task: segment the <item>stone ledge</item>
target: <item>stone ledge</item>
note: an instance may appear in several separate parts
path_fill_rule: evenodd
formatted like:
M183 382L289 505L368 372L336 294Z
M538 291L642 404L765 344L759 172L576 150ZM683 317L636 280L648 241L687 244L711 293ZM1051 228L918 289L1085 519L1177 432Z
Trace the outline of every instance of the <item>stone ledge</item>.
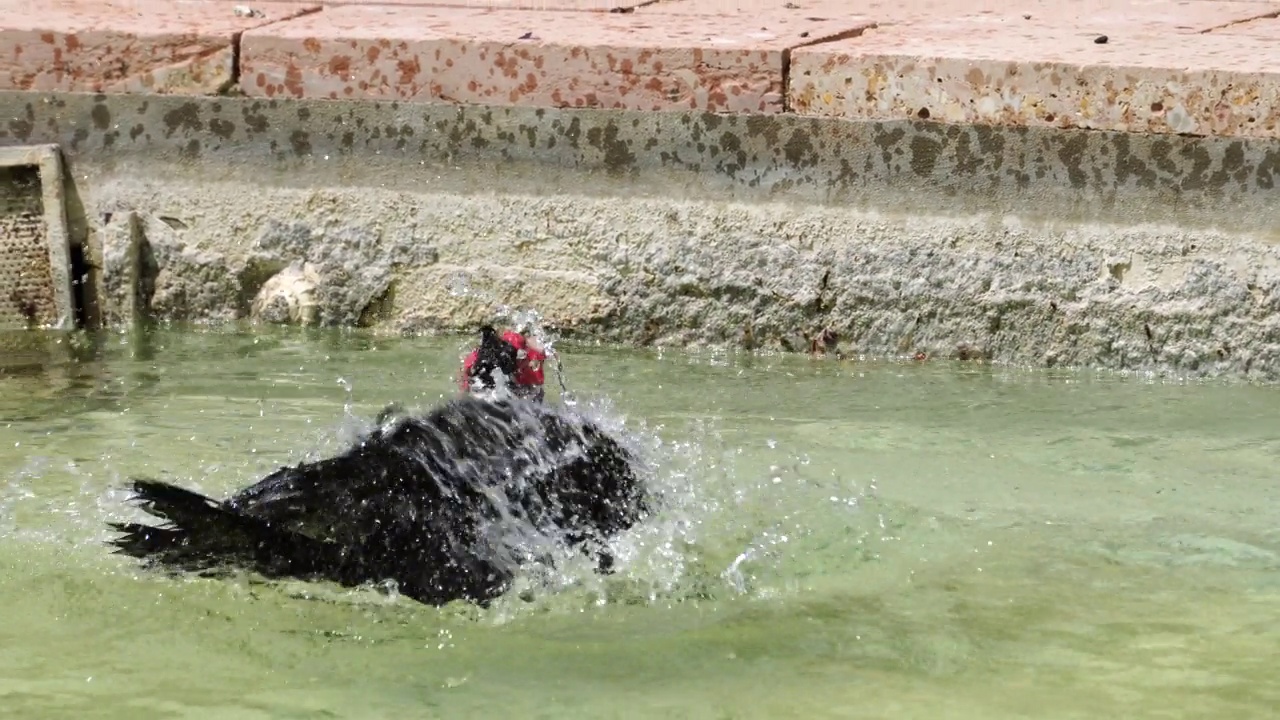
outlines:
M6 1L0 29L0 89L83 92L185 94L211 94L233 82L237 37L245 30L320 9L314 4L273 2L252 4L258 14L241 17L230 3L199 0L132 2L128 0L63 0L45 3Z
M592 108L769 115L787 112L853 120L919 119L964 124L1100 129L1125 132L1280 138L1280 55L1280 0L861 0L380 0L246 3L255 12L243 18L237 0L54 0L46 4L10 2L0 22L0 90L201 95L242 93L263 98L372 100L538 108Z
M1029 27L1018 30L972 22L937 25L918 25L877 28L852 41L842 41L794 51L791 64L790 105L798 114L868 120L916 117L954 123L1098 129L1129 132L1275 138L1280 132L1280 55L1275 54L1276 41L1247 35L1156 33L1144 28L1119 28L1103 45L1082 31Z
M629 12L640 6L655 2L657 0L324 0L324 6L363 5L449 7L494 10L531 10L554 11L613 12Z
M755 16L785 13L795 17L820 17L837 18L854 12L874 19L878 25L931 23L941 25L956 21L1007 22L1106 33L1119 26L1131 27L1139 25L1171 31L1197 33L1280 14L1280 0L871 0L662 0L636 9L639 13L679 15L734 14Z
M141 317L208 323L246 315L259 294L282 315L307 318L306 296L279 304L260 284L295 261L321 263L320 289L331 322L375 322L388 331L418 332L474 325L472 311L441 290L461 267L477 287L515 302L534 302L547 320L584 335L625 342L742 343L769 349L827 327L867 354L973 352L1004 362L1149 369L1280 379L1280 206L1273 201L1280 176L1280 142L1268 139L1136 135L1076 130L945 125L918 121L856 122L781 114L770 116L301 100L0 91L0 127L0 145L58 144L67 163L69 232L83 248L99 306L89 317L128 318L132 243L149 254L137 309Z
M397 100L548 107L580 107L660 111L675 110L769 114L782 112L787 51L808 43L858 34L872 22L855 16L841 20L735 16L702 18L540 11L493 11L453 8L344 6L244 33L241 52L242 87L246 95L264 97Z
M155 180L163 167L193 167L203 179L310 189L337 184L409 192L430 188L500 195L566 193L608 198L671 195L686 199L760 201L884 208L899 216L984 214L1027 217L1069 224L1163 224L1261 234L1280 245L1280 205L1273 201L1280 180L1280 143L1272 139L1144 135L1078 130L946 124L913 120L858 122L784 114L766 116L474 106L388 102L309 100L285 101L235 97L137 96L0 91L0 131L0 145L57 144L71 166L128 167ZM476 166L497 169L491 174L472 172Z

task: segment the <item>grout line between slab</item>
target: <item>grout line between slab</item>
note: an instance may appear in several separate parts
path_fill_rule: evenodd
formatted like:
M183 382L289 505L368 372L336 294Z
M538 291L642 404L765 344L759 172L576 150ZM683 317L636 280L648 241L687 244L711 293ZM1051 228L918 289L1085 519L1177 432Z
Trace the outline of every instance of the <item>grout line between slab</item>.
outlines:
M800 43L783 49L781 67L782 81L782 113L787 114L793 113L790 98L791 70L791 55L794 50L860 37L866 32L880 27L877 22L867 25Z
M1243 24L1246 24L1257 20L1274 19L1280 17L1280 9L1278 9L1258 16L1234 21L1202 30L1196 34L1208 34L1214 31L1228 28Z

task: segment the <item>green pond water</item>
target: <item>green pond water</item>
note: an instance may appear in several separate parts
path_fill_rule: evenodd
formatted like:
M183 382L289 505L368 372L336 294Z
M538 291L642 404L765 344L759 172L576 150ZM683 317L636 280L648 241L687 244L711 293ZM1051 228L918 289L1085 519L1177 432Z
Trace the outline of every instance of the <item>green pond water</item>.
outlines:
M573 565L522 599L515 593L484 612L463 606L434 609L379 592L294 583L173 579L150 573L105 548L108 520L137 516L119 488L130 475L160 476L221 496L303 456L334 452L388 401L426 408L448 395L466 340L375 338L354 333L162 330L70 340L60 335L6 335L0 353L0 716L18 718L1082 718L1271 718L1280 712L1280 390L1236 384L1185 383L1068 372L1050 374L941 363L901 364L564 348L566 380L583 402L643 445L669 502L661 514L623 539L619 573L604 579Z

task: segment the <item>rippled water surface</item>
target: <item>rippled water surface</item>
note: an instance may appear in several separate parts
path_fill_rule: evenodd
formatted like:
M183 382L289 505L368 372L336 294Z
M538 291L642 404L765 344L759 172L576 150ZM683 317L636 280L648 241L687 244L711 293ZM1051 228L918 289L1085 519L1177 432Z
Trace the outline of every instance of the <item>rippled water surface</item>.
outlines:
M1280 390L1239 385L1167 383L1070 373L1043 374L937 363L889 364L566 349L566 380L593 411L619 424L645 448L669 502L662 514L624 539L623 567L605 580L580 567L483 612L461 606L437 610L373 591L255 581L176 580L147 573L105 549L106 520L133 516L118 488L129 475L157 475L221 495L307 455L331 453L388 401L428 407L451 390L463 340L379 339L345 333L167 331L70 343L55 336L6 335L0 348L0 703L6 718L480 718L1263 718L1280 709L1280 491Z

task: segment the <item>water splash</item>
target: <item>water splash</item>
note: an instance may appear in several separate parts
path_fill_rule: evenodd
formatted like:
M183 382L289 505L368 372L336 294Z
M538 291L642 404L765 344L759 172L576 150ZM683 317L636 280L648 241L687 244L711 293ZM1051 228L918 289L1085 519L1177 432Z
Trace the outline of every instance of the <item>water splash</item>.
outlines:
M650 469L650 480L664 498L661 513L611 543L619 568L617 575L602 577L571 557L565 566L526 577L520 591L507 596L489 618L493 622L508 622L530 612L569 612L611 604L666 605L737 598L770 599L784 593L804 592L800 577L821 574L833 558L861 563L875 556L875 545L885 532L875 526L883 520L864 510L876 500L874 481L864 486L834 470L822 474L807 453L772 442L764 446L778 460L762 467L757 454L730 443L716 418L692 418L683 427L649 426L642 420L632 424L625 437L642 450ZM607 424L611 416L607 401L592 406L593 416ZM837 540L821 535L834 522L848 533Z
M43 476L52 463L48 458L40 456L29 457L26 462L0 490L0 535L16 537L20 531L18 515L23 504L35 499L36 495L32 488L33 482Z
M629 418L611 397L602 394L582 398L570 410L598 424L641 458L647 479L663 499L658 515L608 544L617 562L615 575L597 575L593 560L580 552L565 550L553 535L522 525L521 519L506 514L494 530L501 543L533 561L517 574L515 588L484 617L497 623L539 612L562 612L619 604L657 605L745 596L763 598L792 588L794 578L812 570L814 552L831 552L812 540L813 530L834 515L861 515L845 543L870 543L890 533L875 528L876 514L864 512L875 487L859 488L850 477L826 473L795 447L775 440L739 445L716 417L697 417L684 421L651 424L641 418ZM33 530L37 514L61 504L60 522L40 531L44 541L57 542L71 530L78 542L110 564L101 548L107 520L142 519L126 504L115 459L102 457L77 469L34 458L0 490L0 533L12 538L19 529ZM315 422L312 442L287 441L281 448L294 462L335 455L376 428L372 413L359 410L359 377L347 371L309 379L313 387L342 388L341 416ZM245 484L242 470L259 463L279 464L279 453L235 462L194 467L192 476L169 479L219 497L229 488L215 476L220 470L237 474L237 485ZM499 304L497 311L535 336L554 342L541 328L541 315ZM395 588L385 587L349 594L353 602L372 593L378 604L397 604ZM253 398L253 424L272 432L259 398ZM136 410L133 431L157 421ZM135 437L130 442L142 454L149 441ZM74 496L73 508L62 501L66 493ZM290 374L290 381L309 382L304 376ZM51 478L67 490L52 490ZM167 412L167 402L152 412ZM265 475L266 466L250 472Z
M570 410L598 425L638 456L644 477L661 499L657 515L607 544L616 561L614 575L598 575L593 558L566 547L559 537L508 511L501 512L491 539L523 561L511 590L487 612L468 612L478 621L502 624L533 614L618 605L661 605L741 596L767 598L783 591L813 548L804 544L824 513L861 513L866 498L874 496L874 484L860 490L839 476L819 477L808 455L777 441L752 448L732 444L717 418L694 418L674 426L628 418L608 396L588 399ZM0 533L10 538L24 525L30 540L63 543L70 525L78 541L100 553L107 520L141 519L124 501L120 479L108 463L93 477L75 476L78 489L58 510L63 522L39 532L33 522L16 519L12 508L19 502L31 511L50 507L49 497L35 491L42 475L77 475L78 469L35 458L6 487L0 502ZM294 452L316 460L350 446L375 428L375 421L358 413L356 385L347 378L341 384L347 394L340 419L318 433L319 442ZM356 604L403 605L393 587L372 587L355 591L314 588L304 591L308 597L348 598ZM206 476L180 480L182 484L200 489L219 468L209 467ZM879 536L873 527L862 530L855 542L871 542ZM812 501L796 503L788 498L805 490ZM493 496L494 507L505 508L501 497ZM760 463L761 452L773 462Z
M560 337L546 328L542 314L537 309L516 307L502 300L492 292L474 287L466 271L458 271L451 276L449 282L449 293L455 297L472 297L490 306L490 311L496 320L503 321L514 330L533 340L536 345L542 348L549 360L554 360L554 368L561 391L561 399L566 405L573 406L578 402L576 395L570 390L565 376L559 354L555 346Z

